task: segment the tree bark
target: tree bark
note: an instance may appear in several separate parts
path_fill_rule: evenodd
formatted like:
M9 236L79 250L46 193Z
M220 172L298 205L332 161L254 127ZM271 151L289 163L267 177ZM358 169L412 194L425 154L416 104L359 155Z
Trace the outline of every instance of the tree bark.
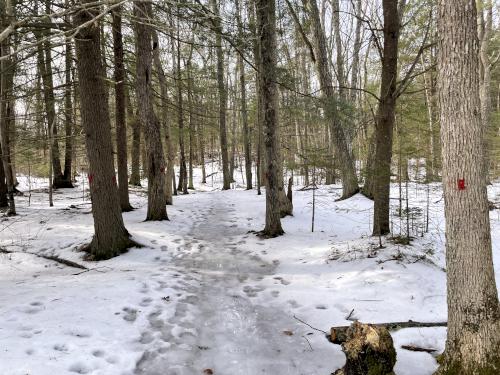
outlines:
M153 44L157 46L154 51L153 60L159 81L161 94L162 112L162 116L165 138L165 143L167 150L167 163L165 181L165 197L167 205L172 205L173 203L172 193L173 187L174 163L175 157L171 133L170 125L168 121L168 90L166 78L164 70L160 60L158 36L156 32L153 32Z
M68 187L73 187L72 182L73 140L73 123L72 84L71 74L72 68L72 46L71 42L67 42L65 48L66 48L65 55L65 84L66 84L64 96L65 101L64 103L65 125L65 158L64 165L63 180L68 182Z
M188 135L189 143L188 175L188 179L187 186L188 189L194 190L193 180L194 146L194 127L195 129L193 110L193 84L191 72L192 47L190 51L189 57L186 63L187 79L187 93L189 113Z
M376 116L375 143L375 155L372 168L374 187L373 186L374 208L373 235L383 235L389 233L390 229L390 199L389 201L393 134L395 119L396 94L398 73L398 52L400 28L400 22L398 8L398 2L394 0L383 0L384 26L383 31L384 37L380 95Z
M0 208L4 208L9 206L8 195L8 190L6 182L6 177L4 169L3 162L0 162ZM0 155L2 155L1 148L0 146Z
M38 41L38 62L40 71L42 76L44 100L48 126L53 125L52 130L53 128L53 150L52 161L54 177L53 184L55 188L63 188L72 187L71 178L67 179L63 175L61 166L57 124L56 118L55 101L52 64L52 45L49 39L42 42L42 39L47 36L45 32L36 34ZM50 14L51 10L50 0L45 0L45 10L46 14Z
M11 37L8 37L0 43L0 55L5 58L0 61L0 135L1 157L6 180L8 209L6 214L10 216L16 215L16 210L14 196L15 187L13 171L11 163L9 142L8 113L9 96L11 95L12 86L10 86L10 81L9 76L12 62L9 56ZM12 22L13 14L13 5L11 1L7 0L3 4L0 15L2 23L4 27Z
M240 93L241 94L240 107L243 131L243 140L245 159L245 167L246 187L247 191L252 189L252 170L251 147L251 131L249 126L247 106L245 66L242 55L238 53L237 62L239 71ZM241 17L240 0L235 1L238 30L238 34L241 46L243 46L243 25Z
M141 186L140 168L141 146L141 124L136 113L135 115L132 108L132 104L130 100L130 93L127 97L129 102L127 108L128 118L132 125L132 142L131 165L131 173L129 183L134 186Z
M276 55L277 51L276 32L276 16L275 12L276 8L275 0L256 0L257 16L257 25L259 45L259 52L261 72L260 77L259 94L261 98L263 116L266 172L266 214L265 227L261 234L266 237L275 237L284 234L281 224L280 213L279 190L279 181L283 177L279 176L281 155L279 146L278 127L278 94L276 84L277 73L276 70L277 60Z
M342 198L346 199L357 193L359 189L355 168L354 160L349 150L345 131L342 127L339 118L337 104L337 99L334 91L332 78L329 66L329 61L324 30L321 24L320 16L316 0L308 0L310 14L312 23L314 39L314 47L316 54L316 64L322 95L323 107L325 112L325 116L329 124L330 136L335 148L335 155L338 160L337 164L340 169L343 186L343 191Z
M114 169L109 112L106 99L105 84L102 78L104 74L101 57L100 29L93 24L81 28L75 38L80 95L82 124L84 129L89 167L89 179L95 234L88 248L92 258L96 260L107 259L118 255L134 244L125 228L122 217ZM75 15L73 21L76 28L93 19L98 14L99 9L92 8L78 11ZM92 0L82 0L79 4L84 5Z
M484 140L485 176L487 183L490 183L489 175L490 169L490 153L492 133L491 124L492 103L491 96L491 70L492 66L490 61L489 50L491 42L493 15L493 5L491 0L482 0L478 2L481 6L479 14L479 23L478 27L479 31L480 51L479 50L480 62L480 90L481 112L482 122L485 129L484 134Z
M485 129L481 119L481 105L479 97L479 44L477 34L476 4L474 0L458 0L452 1L440 0L438 22L438 51L438 92L440 114L446 229L447 296L448 306L448 330L444 359L436 374L457 375L496 374L500 372L500 311L493 267L492 250L483 150Z
M230 189L231 177L230 178L228 151L226 124L227 100L227 91L224 79L224 54L222 44L222 29L221 22L217 0L211 0L212 10L214 14L215 41L217 60L217 81L219 96L219 130L223 178L223 185L222 189L226 190Z
M136 45L136 53L137 57L136 66L136 79L137 105L141 121L144 127L144 131L147 165L148 187L148 204L146 220L168 220L165 198L165 163L160 131L160 123L153 108L152 73L153 50L159 46L152 46L152 28L148 25L152 15L151 3L143 0L137 0L134 4L134 15L140 20L135 23Z
M178 114L179 143L179 163L180 165L179 178L177 190L182 192L184 194L188 194L187 181L187 170L185 153L184 134L184 117L183 104L182 81L182 75L180 61L181 61L180 40L177 44L176 59L177 83L177 96L178 106L177 110Z
M114 65L115 103L116 138L117 156L118 190L121 208L123 212L132 210L129 200L128 183L127 146L126 108L125 85L125 81L126 77L125 72L122 29L122 12L121 7L114 9L112 14Z

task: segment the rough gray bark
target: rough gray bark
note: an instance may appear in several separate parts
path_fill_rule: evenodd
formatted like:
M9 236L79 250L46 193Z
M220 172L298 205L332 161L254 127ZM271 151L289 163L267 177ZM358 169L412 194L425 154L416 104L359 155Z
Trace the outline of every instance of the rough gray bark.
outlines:
M130 185L137 186L141 186L140 169L141 142L141 124L136 114L133 113L132 104L130 98L130 93L127 96L128 101L127 110L127 116L128 120L131 124L132 130L132 141L131 164L131 173L129 181Z
M239 78L241 98L240 107L243 130L243 142L245 158L246 189L248 190L252 189L252 170L251 147L251 131L249 126L247 106L245 65L241 54L238 54L237 61L239 72ZM243 26L240 9L240 0L235 1L238 30L238 34L240 41L242 47L243 45Z
M278 134L278 93L276 85L277 46L276 37L276 27L275 0L256 0L256 6L260 64L261 69L259 91L261 98L263 116L266 172L266 214L265 227L261 234L266 237L275 237L283 234L280 216L279 185L283 177L279 175L281 155Z
M134 2L134 15L139 21L135 22L136 48L136 82L137 104L140 119L144 127L144 132L146 153L148 184L148 204L146 220L168 220L165 198L165 163L160 131L160 123L153 108L152 72L153 50L159 46L152 46L152 27L148 25L152 15L152 10L151 3L143 0L138 0Z
M66 85L64 95L65 138L65 151L63 179L72 187L72 176L73 142L73 123L72 84L71 74L73 54L72 53L72 43L67 42L65 48L66 48L65 55L65 83Z
M337 164L340 169L343 187L343 191L342 198L345 199L357 193L359 189L355 168L354 160L350 152L345 132L339 118L337 104L337 97L334 90L332 76L330 72L325 33L320 20L320 16L316 0L308 0L309 10L312 24L314 39L314 47L316 55L316 65L321 89L323 105L325 116L329 124L329 128L331 139L335 148L335 155L338 160Z
M255 74L256 88L257 94L256 117L257 138L256 147L256 176L257 194L261 196L261 186L263 178L262 167L262 149L263 117L260 90L261 79L260 75L261 69L261 62L258 38L256 15L257 0L252 0L250 5L247 8L250 20L249 24L253 38L253 54L255 65L257 68Z
M184 117L183 104L182 81L182 75L180 62L181 60L180 41L177 44L176 58L174 53L174 56L177 75L177 96L178 106L177 110L178 114L179 143L179 163L180 165L179 178L177 190L182 192L184 194L188 194L187 179L187 170L185 153L184 134Z
M336 62L336 70L337 78L339 89L338 89L341 102L346 100L346 93L345 84L346 80L344 70L344 56L342 47L342 43L340 21L340 7L339 0L331 0L332 8L332 23L334 35L335 42Z
M65 178L62 173L59 148L57 123L56 118L55 101L53 77L52 62L52 44L50 40L41 40L47 36L47 32L36 32L35 35L38 41L37 45L38 67L42 77L43 87L43 93L48 126L53 123L53 149L52 162L54 179L53 184L55 188L59 188L72 187L71 177ZM45 0L45 10L46 14L50 14L51 10L51 1Z
M8 76L10 73L11 57L6 57L0 61L0 136L1 156L7 190L8 215L16 215L16 210L14 196L15 188L13 170L11 163L9 143L8 112L9 97L11 94L12 86L8 85L11 81ZM13 9L11 1L7 0L1 4L0 12L1 22L4 27L12 22ZM0 55L4 57L9 55L11 38L7 38L0 43Z
M112 16L114 64L115 103L116 138L117 156L118 190L121 208L123 212L132 210L129 200L128 183L127 146L126 110L125 106L126 102L125 91L125 78L126 80L124 61L123 41L122 32L122 15L121 6L113 11Z
M224 79L224 55L222 43L222 30L221 21L219 13L219 5L217 4L217 0L210 0L214 16L213 20L215 32L215 44L217 60L217 81L219 97L219 132L222 163L223 179L223 190L227 190L230 189L231 178L229 168L228 146L227 139L226 123L227 101L227 91Z
M493 25L493 5L492 0L478 0L481 7L479 14L478 30L480 46L479 57L480 55L480 90L481 112L483 127L485 128L484 137L484 145L485 169L486 167L485 177L489 184L490 160L490 153L491 143L490 139L492 135L491 122L492 105L491 94L491 86L492 64L490 60L489 51L491 41Z
M373 235L383 235L389 233L390 229L390 201L389 201L393 134L395 119L396 96L398 72L398 53L400 29L400 18L398 8L398 2L394 0L383 0L384 25L383 32L384 37L380 94L375 123L375 157L370 167L373 179L374 216L373 225Z
M187 188L193 190L194 190L193 180L194 146L194 127L195 129L193 110L193 101L194 103L193 95L193 83L191 74L192 56L192 47L191 49L186 63L187 79L187 93L189 113L188 134L189 145L188 172L188 177Z
M362 4L361 0L356 0L355 7L354 11L356 15L356 20L353 56L352 60L351 75L351 81L350 100L352 105L356 104L358 96L358 90L357 90L359 82L358 78L360 73L360 61L361 39L362 13Z
M79 82L82 123L85 135L87 154L89 165L89 179L95 234L88 248L92 258L96 260L110 258L118 255L134 244L131 240L123 222L117 188L114 169L109 112L106 99L105 84L101 77L104 75L101 57L100 34L100 29L93 24L90 26L82 27L75 38ZM73 21L75 28L92 20L98 13L99 9L88 9L79 11L74 16ZM85 4L92 0L81 0L80 4Z
M157 73L160 86L162 111L162 120L164 129L165 143L167 150L167 163L165 181L165 197L167 206L173 204L172 192L173 188L174 163L175 157L175 152L173 146L170 125L168 118L168 90L166 78L164 70L160 60L158 36L156 32L153 32L153 43L156 47L153 57L154 66Z
M5 170L4 172L3 162L0 162L0 208L3 208L8 207L9 202L8 199L8 191L6 181ZM1 148L0 146L0 155L2 155Z
M479 44L477 34L476 4L474 0L440 0L438 22L438 91L440 114L443 169L443 184L445 204L448 323L446 347L443 361L437 373L441 375L476 375L500 373L500 311L494 273L483 151L485 129L481 119L481 105L479 97Z

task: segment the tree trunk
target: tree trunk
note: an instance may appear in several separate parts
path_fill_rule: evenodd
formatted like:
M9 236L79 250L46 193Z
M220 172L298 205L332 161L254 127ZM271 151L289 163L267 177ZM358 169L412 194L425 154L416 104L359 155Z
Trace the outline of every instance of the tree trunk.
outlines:
M215 38L217 61L217 80L219 96L219 126L220 144L222 161L223 181L223 185L222 189L226 190L230 189L231 178L229 169L228 150L226 123L227 101L227 92L224 80L224 54L222 44L222 30L221 21L219 13L219 7L216 0L211 0L212 10L214 14Z
M355 7L354 11L356 15L356 21L355 32L354 47L351 71L351 80L350 101L354 106L357 102L358 94L358 77L360 73L360 52L362 45L361 37L362 15L362 4L361 0L356 0Z
M261 69L259 91L261 97L264 131L266 175L266 214L265 227L261 234L266 237L275 237L284 234L281 224L280 214L279 187L282 178L279 174L281 156L279 144L278 125L278 95L276 83L277 75L276 69L277 61L276 55L277 51L276 30L275 0L258 0L256 1L260 64Z
M480 90L481 112L483 127L485 128L484 135L484 154L486 171L485 176L487 183L490 183L489 175L490 169L490 153L492 133L491 124L492 101L491 98L491 69L492 67L489 56L489 50L491 42L493 13L493 5L491 0L482 0L478 2L481 6L479 18L479 30L480 52Z
M129 102L127 108L128 118L132 125L132 143L131 166L131 173L129 183L134 186L141 186L140 167L141 145L141 124L136 114L134 114L130 100L130 93L127 97Z
M329 67L329 60L327 50L325 33L321 24L319 12L316 0L309 0L311 21L313 26L314 43L314 47L316 54L316 62L323 100L323 106L326 118L329 123L329 127L331 139L335 147L335 154L337 158L340 169L343 186L343 191L342 198L346 199L357 193L359 190L354 161L348 147L345 131L342 127L339 118L338 111L331 73Z
M135 23L136 45L136 82L137 104L140 119L144 127L144 133L147 165L148 187L148 204L146 220L168 220L165 198L165 163L160 131L160 123L153 108L152 71L153 47L155 50L158 46L152 46L152 27L146 24L150 20L152 13L151 4L140 0L134 2L134 16L140 20Z
M123 252L129 247L134 245L123 223L114 169L109 112L106 99L105 84L102 78L104 73L101 59L100 34L100 29L93 24L81 28L75 38L79 81L82 124L84 129L89 167L89 179L95 234L88 248L92 258L96 260L111 258ZM98 14L99 10L94 8L80 10L74 17L74 26L78 27L91 21ZM84 5L92 0L83 0L79 4Z
M3 162L0 162L0 208L4 208L9 206L8 195L8 190L6 182L6 178L4 169ZM0 146L0 155L2 155L1 148Z
M247 4L247 12L249 15L249 29L250 27L253 42L252 45L254 61L255 65L257 68L255 72L255 83L257 95L256 102L255 119L257 135L255 150L256 156L256 176L257 194L261 196L261 183L263 179L262 168L262 126L263 118L261 98L259 84L260 86L261 80L260 75L261 69L260 65L261 61L259 47L256 19L256 0L253 0Z
M375 155L372 168L374 187L373 185L374 208L373 236L388 234L390 230L390 222L389 218L390 212L390 186L393 131L395 120L396 93L398 73L397 67L398 59L398 50L400 27L398 5L396 0L383 0L384 26L383 31L384 37L380 97L377 110L375 124Z
M438 79L443 169L443 184L445 204L448 322L448 332L444 360L437 373L449 375L454 374L468 375L485 374L498 374L500 370L500 311L493 267L491 236L483 152L485 130L481 118L481 105L479 97L479 44L477 34L476 6L474 0L457 0L453 1L439 0L438 32L439 37Z
M189 142L189 149L188 172L188 184L187 188L193 190L194 190L193 179L194 140L194 128L193 101L193 83L191 75L191 67L192 51L192 47L190 51L189 57L186 64L187 78L187 93L189 113L189 122L188 126Z
M64 103L65 125L65 157L63 179L68 182L68 187L73 187L72 182L72 170L73 148L73 119L72 115L73 111L72 98L72 81L71 77L72 63L73 56L72 55L72 47L70 42L67 42L65 48L66 48L65 55L65 84L66 84L64 96L65 101Z
M251 144L251 133L248 121L248 114L247 107L245 66L242 55L238 53L237 62L239 71L240 91L241 96L240 107L243 130L243 142L245 158L245 165L246 187L247 191L252 189L252 167ZM243 41L243 25L241 17L240 1L236 0L235 3L239 38Z
M126 76L125 74L122 29L122 11L120 6L112 12L113 21L112 25L113 31L114 72L115 90L115 110L116 132L117 161L118 181L118 190L121 208L123 212L132 210L129 200L128 183L127 146L126 112L125 83Z
M153 32L153 44L157 46L154 51L153 60L158 77L160 85L162 109L162 116L165 138L165 143L167 150L167 163L165 181L165 197L167 206L173 204L172 192L174 184L172 182L174 174L174 163L175 157L170 127L170 123L168 121L168 90L165 73L160 60L158 36L156 32Z
M180 43L178 40L177 47L176 67L177 73L177 91L178 109L177 107L178 115L179 141L179 155L180 153L179 162L180 165L179 178L177 190L183 192L183 194L188 194L187 183L187 172L185 152L184 139L184 120L183 105L182 82L182 76L180 63L181 59Z

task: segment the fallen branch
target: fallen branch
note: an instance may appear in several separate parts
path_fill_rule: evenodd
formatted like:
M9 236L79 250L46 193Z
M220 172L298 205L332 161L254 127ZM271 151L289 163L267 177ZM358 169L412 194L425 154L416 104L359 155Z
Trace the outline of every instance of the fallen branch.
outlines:
M302 320L294 315L293 314L294 319L295 319L301 323L307 326L312 329L322 333L327 334L327 332L323 331L323 330L316 328L312 326L306 322Z
M412 345L404 345L400 348L410 351L419 352L424 352L432 354L433 353L439 350L435 349L427 348L424 348Z
M55 256L50 255L46 255L29 252L17 251L10 251L4 248L0 248L0 253L9 254L17 253L22 254L27 254L31 255L48 260L50 260L67 266L80 269L87 270L88 268L82 265L72 261Z

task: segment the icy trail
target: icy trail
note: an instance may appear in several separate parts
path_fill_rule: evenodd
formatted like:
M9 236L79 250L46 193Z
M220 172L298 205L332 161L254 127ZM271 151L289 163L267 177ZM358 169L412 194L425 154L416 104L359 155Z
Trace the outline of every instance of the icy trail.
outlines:
M335 350L327 344L322 350L312 350L304 335L310 332L302 327L286 312L276 307L270 307L255 303L253 298L265 288L253 285L274 274L276 264L264 262L260 257L239 249L252 234L247 234L235 225L234 204L228 206L221 194L205 194L196 198L206 202L198 202L202 208L189 234L191 238L178 246L174 263L185 282L184 291L190 295L178 304L175 314L168 323L188 330L177 337L171 332L165 332L170 328L151 316L150 335L160 332L166 346L153 347L147 350L140 360L136 369L136 374L153 375L181 375L202 374L204 370L211 370L216 374L312 374L326 374L325 362ZM194 246L199 248L199 253L193 257L190 253ZM191 311L190 318L186 318L186 310Z

